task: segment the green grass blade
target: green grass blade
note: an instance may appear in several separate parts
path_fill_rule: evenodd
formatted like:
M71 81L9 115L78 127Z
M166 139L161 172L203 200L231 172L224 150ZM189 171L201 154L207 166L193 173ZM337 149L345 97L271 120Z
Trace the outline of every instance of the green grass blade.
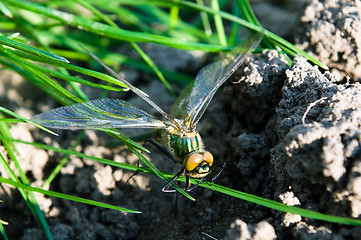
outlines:
M149 153L149 149L148 151L146 148L132 140L123 135L123 134L116 129L97 129L103 131L107 133L116 139L117 139L125 144L125 145L130 146L143 152L145 152Z
M48 238L49 239L53 239L51 234L50 229L36 199L33 193L25 191L22 189L18 189L25 202L28 206L30 210ZM13 142L2 139L2 143L6 150L9 157L14 164L22 180L22 182L28 183L28 179L21 168L18 160L13 150L15 148ZM0 163L6 171L7 173L13 181L20 183L20 181L10 167L4 156L0 152ZM5 123L0 123L0 137L11 138L11 135Z
M147 173L152 173L167 182L173 175L166 175L158 170L153 164L149 162L149 160L144 157L133 145L129 145L125 143L130 150L137 156L148 169L146 169L139 167L127 164L112 161L107 159L90 156L85 154L76 152L71 150L53 147L48 145L36 143L32 143L20 140L12 139L7 139L14 142L26 144L36 147L61 153L68 155L74 155L82 158L86 158L92 160L105 164L124 169L134 171L139 171ZM182 189L175 185L172 186L182 194L191 200L195 201L196 200ZM116 137L119 135L114 135L110 134L114 137ZM0 135L0 140L2 139ZM127 140L131 141L130 139Z
M145 72L150 73L154 73L154 72L148 65L141 63L137 60L135 60L123 55L111 53L107 53L109 54L104 55L103 62L110 64L118 63L124 66L127 66L138 69ZM175 72L164 69L160 69L161 71L166 77L170 79L177 84L183 87L184 87L194 80L194 78L188 75Z
M254 24L257 25L261 26L261 25L254 13L252 9L248 0L237 0L238 3L240 7L242 13L245 19Z
M304 217L330 222L342 224L361 226L361 219L354 219L345 217L341 217L325 214L320 213L318 212L300 208L292 206L288 206L279 202L274 201L270 200L250 194L235 190L225 187L212 183L201 183L200 186L231 196L260 205L273 209L278 210L284 212L288 212L293 214L297 214Z
M63 80L67 82L76 82L81 84L105 90L112 91L124 91L124 89L114 87L96 83L92 82L86 80L71 76L62 74L62 73L37 65L33 66L33 67L39 70L52 76ZM78 70L84 73L90 73L85 69L75 68ZM91 74L93 75L97 75L99 74ZM101 76L103 77L103 75L99 75Z
M31 67L51 76L61 79L67 82L75 82L80 83L80 84L89 86L106 90L117 91L124 91L124 89L122 89L105 85L91 82L83 79L67 75L62 73L36 64L28 63ZM90 70L75 66L74 67L70 66L65 66L69 69L76 70L89 76L89 75L103 77L104 75L103 73L99 74L95 73L91 70Z
M32 67L30 62L25 61L19 57L11 51L8 50L3 47L0 47L0 52L2 49L3 53L7 54L8 59L11 59L15 64L31 74L36 78L38 84L41 83L46 85L42 87L48 87L52 88L60 94L65 98L72 101L77 102L82 102L83 100L76 97L58 84L51 79L49 78L41 72L33 68Z
M205 34L207 35L205 36L210 36L212 33L211 25L208 17L207 13L202 11L203 12L200 12L201 19ZM196 0L197 4L200 5L204 5L204 4L203 0Z
M167 177L160 171L145 157L141 154L138 150L134 149L134 146L128 144L128 142L124 142L124 143L138 158L151 172L166 182L167 182L171 179ZM195 199L182 189L178 186L176 184L172 184L172 187L180 193L189 199L193 201L195 201ZM114 136L113 134L113 137L117 137L116 135ZM128 139L128 141L133 141L129 139Z
M116 162L115 161L102 158L100 158L88 155L74 151L68 149L58 148L44 144L36 143L29 142L0 136L0 140L6 140L11 141L15 143L18 143L30 145L39 148L65 154L66 155L73 155L82 158L84 158L99 162L100 163L120 168L133 171L141 170L142 172L146 172L148 173L151 171L147 170L142 171L142 169L142 168L128 164Z
M137 151L135 151L130 147L129 149L135 154L148 169L150 169L151 172L166 182L168 182L170 179L155 167L150 161ZM175 184L172 184L172 187L177 191L189 199L193 201L195 201L195 199L185 191Z
M57 165L49 175L42 185L42 188L47 188L49 187L51 183L55 178L64 166L65 166L69 159L69 155L65 155L59 162ZM69 149L73 151L80 143L83 139L85 135L85 130L82 130L75 140L71 147Z
M176 28L177 24L178 26L179 18L179 7L175 6L172 6L170 9L169 17L170 15L169 27L172 29Z
M3 235L4 240L8 240L8 238L5 231L4 225L6 225L8 224L4 221L0 219L0 230L2 237ZM1 2L0 4L1 6Z
M163 84L173 97L177 97L176 96L170 85L165 78L161 72L155 64L147 54L136 44L132 42L130 44L137 52L143 59L154 72L156 74Z
M116 79L109 75L99 72L93 70L87 69L70 64L59 64L57 65L62 66L65 68L69 70L75 71L91 77L97 78L104 81L121 87L126 88L125 84ZM124 89L118 89L117 91L121 90L124 91Z
M5 16L10 19L12 19L13 16L12 13L9 8L7 8L4 4L0 2L0 12Z
M32 122L32 121L29 120L9 110L5 108L0 106L0 111L1 111L10 115L18 119L19 119L24 122L27 123L31 124L49 133L55 135L59 135L55 133L50 130L46 129L48 128L42 127L42 126Z
M118 27L117 24L112 21L112 20L97 9L95 8L89 3L83 0L75 0L75 2L76 2L84 7L94 14L100 19L102 20L109 25L113 27Z
M49 196L64 199L73 201L90 205L106 208L110 209L115 210L132 213L142 213L139 211L123 208L112 205L96 201L82 198L65 194L57 192L46 190L39 188L33 187L29 185L22 184L18 182L13 181L9 179L4 178L0 176L0 182L8 184L13 186L27 191L36 192Z
M329 69L326 65L316 59L304 51L300 50L294 45L290 43L284 39L269 31L264 29L260 26L253 23L247 21L231 14L223 11L216 11L211 8L205 6L201 6L191 2L178 0L169 0L169 2L176 3L186 7L189 7L193 9L206 12L212 14L217 14L223 18L232 21L241 25L251 30L258 32L264 32L265 37L273 40L285 51L289 50L293 51L293 56L298 54L308 59L315 64L316 64L325 69ZM150 0L148 1L154 1Z
M117 28L98 22L76 16L72 14L52 9L39 5L32 3L19 0L2 0L11 6L24 9L40 14L42 14L50 18L58 20L62 22L71 26L79 28L96 34L115 39L130 42L152 42L160 44L165 46L187 50L199 50L212 52L213 51L223 51L227 49L227 48L223 46L207 44L197 43L191 43L185 42L180 40L158 35L154 34L139 32L131 31Z
M8 58L2 57L0 56L0 63L16 72L21 75L27 80L36 86L57 101L63 104L64 105L68 105L73 103L74 102L68 99L69 98L64 97L64 95L57 92L41 82L38 78L29 72L23 69L17 65L11 62L12 59L7 57ZM0 50L0 55L1 55L1 51Z
M196 26L191 23L186 22L181 19L178 19L177 28L169 29L167 33L174 39L180 38L185 40L184 42L188 41L199 42L218 43L217 39L213 36L207 35ZM139 8L142 12L146 12L150 19L146 19L145 21L150 21L156 17L159 21L166 26L171 20L169 14L161 9L152 6L148 7Z
M7 118L0 118L0 122L13 123L23 123L24 121L19 119Z
M143 59L154 72L165 86L170 93L175 97L175 93L173 91L171 87L161 72L155 64L151 59L136 43L132 42L129 43L132 47ZM115 23L96 9L89 4L84 2L83 0L76 0L97 16L103 20L111 26L117 28L119 28Z
M45 73L58 78L64 80L68 82L75 82L94 87L107 90L118 91L123 91L125 90L105 85L95 83L75 77L44 67L40 65L29 62L26 64L31 68L38 70L43 73ZM46 61L46 63L50 63L57 66L93 77L106 81L110 83L118 85L125 88L125 85L117 80L103 73L99 73L95 71L87 69L70 64L63 63L57 62L52 62ZM29 55L25 55L21 52L14 52L17 56L29 59L35 61L43 62L43 58L36 57Z
M29 46L5 37L4 36L0 36L0 44L4 45L23 51L34 55L39 57L53 61L58 61L68 63L70 62L66 59L62 57L45 51Z
M213 15L218 37L219 41L222 46L227 46L227 43L226 36L222 20L221 16L218 15L218 14L214 14L216 15ZM218 11L220 10L218 0L211 0L210 3L213 10Z
M274 201L270 200L250 194L235 190L222 186L212 183L206 182L208 183L201 183L199 186L203 187L231 196L247 201L267 207L273 209L281 211L300 215L304 217L325 221L337 223L341 224L354 225L361 226L361 220L324 214L313 211L307 210L300 208L286 205L279 202ZM52 150L58 152L70 155L74 155L82 158L86 158L92 160L97 161L101 163L106 164L124 169L146 173L156 174L155 172L149 169L144 168L122 163L116 162L102 158L95 157L91 156L81 153L65 149L57 148L43 144L26 142L26 141L11 139L12 141L31 145L48 150ZM175 175L167 173L159 171L159 174L167 180ZM144 160L144 156L142 156L139 152L135 151L135 154L145 163L149 160ZM176 179L179 181L185 182L185 177L183 176ZM191 179L191 184L197 184L199 180Z

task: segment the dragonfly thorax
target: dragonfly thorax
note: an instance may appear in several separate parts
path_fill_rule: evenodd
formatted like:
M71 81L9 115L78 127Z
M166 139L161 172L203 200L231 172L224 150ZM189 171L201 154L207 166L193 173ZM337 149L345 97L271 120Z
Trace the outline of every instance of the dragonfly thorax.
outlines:
M177 163L183 164L184 159L191 153L194 152L200 152L204 151L204 147L202 139L199 133L195 131L193 132L182 132L178 130L174 129L167 129L166 134L166 136L162 138L165 140L166 138L166 144L168 148L172 153Z

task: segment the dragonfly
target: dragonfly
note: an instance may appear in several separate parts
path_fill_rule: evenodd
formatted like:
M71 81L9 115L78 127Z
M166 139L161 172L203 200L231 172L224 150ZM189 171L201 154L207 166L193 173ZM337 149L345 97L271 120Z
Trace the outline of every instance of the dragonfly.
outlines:
M199 133L195 128L216 92L220 87L242 64L245 60L258 45L262 38L262 34L256 34L248 39L241 45L228 57L212 63L199 70L194 82L184 89L178 97L170 114L167 113L151 100L147 94L132 85L109 67L93 54L85 49L91 57L104 67L107 71L126 86L163 116L163 121L157 118L147 112L128 102L114 98L97 99L72 105L56 108L44 113L35 116L30 120L47 128L79 130L80 129L121 128L154 128L161 132L157 141L149 139L150 142L168 156L172 161L180 166L179 172L161 189L165 192L171 192L176 191L170 186L181 176L186 176L186 191L191 191L203 181L210 174L214 161L213 155L207 150ZM191 186L190 178L200 179L197 185ZM216 179L225 165L212 180Z

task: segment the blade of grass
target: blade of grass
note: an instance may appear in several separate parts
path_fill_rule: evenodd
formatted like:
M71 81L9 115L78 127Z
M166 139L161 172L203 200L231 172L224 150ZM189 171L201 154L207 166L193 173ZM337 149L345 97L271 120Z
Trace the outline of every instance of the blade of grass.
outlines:
M225 187L212 183L201 183L200 186L231 196L260 205L273 209L278 210L284 212L288 212L293 214L297 214L304 217L330 222L350 225L361 226L361 219L354 219L345 217L341 217L320 213L318 212L287 205L250 194L235 190Z
M107 133L125 144L139 150L140 151L144 152L149 153L149 150L144 147L141 145L123 135L123 134L115 129L97 129L103 131Z
M64 166L65 166L69 159L69 155L65 155L59 162L57 165L50 174L47 179L43 182L42 187L43 188L47 188L49 187L51 183L55 178ZM73 151L80 143L83 139L85 135L85 131L83 130L82 130L75 140L70 149L71 150Z
M201 11L200 13L201 19L205 34L207 35L205 36L210 36L212 33L211 25L207 14L206 12ZM196 0L197 4L200 5L204 5L204 4L203 0Z
M37 78L37 77L9 61L10 59L7 57L1 57L0 55L0 63L8 67L22 76L30 82L32 83L47 94L60 103L64 105L68 105L73 103L73 101L72 101L50 88L46 85L41 83ZM0 50L0 54L1 56L1 52Z
M118 54L108 53L102 59L105 63L110 64L114 62L119 63L123 65L138 69L144 71L148 73L154 73L154 71L147 65L143 64L136 60L135 60L123 55L123 56ZM188 75L175 72L164 69L160 69L161 72L168 78L179 85L184 87L194 80L194 78Z
M223 46L207 44L197 43L189 43L175 39L163 36L152 34L125 30L123 29L115 28L105 24L87 19L81 18L69 13L64 12L57 10L51 9L32 3L19 0L2 0L11 6L20 8L25 9L32 12L42 14L50 18L58 20L66 24L97 34L111 38L124 41L131 42L152 42L160 44L166 46L185 50L189 50L218 51L222 51L228 49Z
M167 3L170 4L175 4L203 12L209 13L213 15L218 15L223 18L239 24L253 31L260 32L264 31L265 37L271 40L275 41L275 44L282 48L286 53L292 55L290 56L300 55L306 58L310 61L316 64L325 69L328 69L328 67L304 51L300 50L295 46L282 38L271 32L262 28L261 26L256 24L240 18L229 13L222 11L217 11L209 7L195 3L187 1L177 0L168 0ZM154 0L148 0L147 2L155 5L162 6L164 5L164 1ZM122 3L132 5L139 5L141 2L126 1L122 1ZM246 13L251 17L254 16L252 11L250 13ZM176 47L175 45L171 47Z
M303 217L335 223L348 225L361 226L361 219L357 219L345 217L341 217L327 214L320 213L315 211L304 209L299 207L289 206L282 203L267 199L247 193L236 190L219 185L209 182L201 182L198 186L222 193L226 195L250 202L272 209L284 212L288 212L293 214L297 214ZM199 180L194 179L190 179L191 184L198 184ZM185 182L186 180L184 176L177 178L178 182L179 181ZM163 173L166 177L172 175L165 173ZM143 170L137 170L141 172Z
M124 89L117 88L105 85L95 83L65 74L61 72L58 72L40 65L29 62L27 62L28 66L35 69L39 71L64 80L68 82L75 82L79 83L93 87L109 90L116 91L124 91ZM52 62L53 65L57 65L62 67L63 68L69 69L86 75L98 78L103 80L106 75L102 73L98 74L97 72L70 64L61 63L57 62ZM14 52L17 56L35 61L43 62L42 61L42 59L34 56L25 54L21 52ZM105 77L106 80L110 79L107 77ZM114 78L113 84L115 81L118 83ZM121 87L125 87L123 83ZM46 61L47 64L50 61Z
M245 19L252 23L256 25L261 26L260 22L259 22L252 9L248 0L237 0L238 3L240 7L242 13Z
M169 178L168 178L160 171L145 157L137 150L131 145L130 145L125 142L124 142L127 146L138 158L150 171L158 177L167 182L171 179ZM193 201L195 201L195 199L182 189L175 184L172 184L172 187L180 193L189 199ZM112 137L116 137L118 136L114 136Z
M24 121L19 119L7 118L0 118L0 122L13 123L23 123Z
M53 65L60 66L69 70L70 70L92 77L94 77L107 82L121 87L126 88L125 84L124 84L116 79L106 74L92 70L80 67L75 65L56 62L46 62ZM83 81L82 84L89 85L94 87L96 86L107 89L111 88L113 88L108 86L95 84L96 83L91 83L85 80L78 79L76 82L80 82ZM57 75L58 76L64 76L63 74L47 69L46 68L45 72L51 72ZM31 59L37 61L41 61L41 59L31 57ZM33 64L31 66L35 68L44 69L43 67L39 67L35 66ZM121 90L124 91L128 89L120 89L116 88L113 90L117 91ZM73 77L69 76L71 77L64 77L64 79L73 79ZM32 64L31 63L28 62L28 64Z
M216 28L219 41L219 43L223 46L227 46L227 43L226 36L222 20L221 16L217 14L213 14L215 25ZM218 12L220 11L218 0L212 0L210 1L211 7L212 9Z
M147 54L136 44L132 42L130 42L131 47L132 46L148 65L155 73L172 96L175 98L176 96L170 85L161 72L155 64Z
M257 25L261 26L261 25L254 13L252 9L248 0L237 0L237 2L245 19ZM290 59L288 55L284 53L285 52L291 55L291 56L295 56L293 51L291 49L285 50L282 52L282 50L279 44L273 40L266 37L265 37L263 41L263 45L270 49L277 49L281 55L282 53L285 58L289 65L291 65L293 61Z
M58 148L43 144L29 142L20 140L12 139L7 139L14 142L19 143L27 144L39 148L50 150L68 155L74 155L82 158L86 158L92 160L105 164L124 169L134 171L139 171L149 173L156 175L162 179L167 182L173 176L169 174L165 175L161 172L147 159L132 145L127 142L125 144L142 162L148 169L146 169L139 167L127 164L116 162L102 158L95 157L73 151L66 149ZM195 201L196 200L183 190L176 185L173 187L182 194L191 200ZM116 138L120 137L118 135L109 134ZM0 135L0 140L2 139ZM126 139L130 141L130 139Z
M43 84L48 85L46 86L54 89L54 90L63 95L63 97L67 98L75 102L82 102L83 100L76 97L58 84L51 79L49 78L41 72L31 67L29 62L25 61L19 57L11 51L8 50L1 46L0 47L0 51L1 51L7 55L8 59L11 59L12 61L13 62L24 70L30 73L34 76L36 77L38 83L40 82Z
M47 150L49 150L67 155L72 155L76 156L80 158L84 158L99 162L100 163L120 168L132 171L136 171L139 170L143 172L143 170L148 173L152 172L150 170L135 166L128 164L116 162L115 161L97 157L92 156L81 153L67 149L53 147L45 144L35 143L19 140L11 138L7 138L2 136L0 136L0 140L4 140L11 141L15 143L18 143L25 144L33 146L37 148L41 148Z
M205 6L201 6L191 2L179 0L170 0L168 1L177 4L197 10L206 12L212 14L217 14L223 18L232 21L257 32L261 32L264 31L264 35L270 39L274 40L281 48L289 54L293 51L293 55L298 54L306 58L310 61L327 70L328 68L327 66L304 51L300 50L295 46L282 38L258 25L249 22L245 20L223 11L216 11L211 8ZM156 3L159 1L153 0L148 0Z
M0 111L1 111L5 113L9 114L9 115L21 120L22 121L33 125L53 135L59 135L55 133L50 130L48 130L48 129L29 120L9 110L5 108L0 106Z
M185 42L198 42L219 43L215 36L207 36L203 31L199 30L196 26L191 23L186 22L181 19L178 19L177 28L161 31L160 30L159 34L167 34L174 39L181 39ZM155 6L149 5L151 6L138 6L137 8L140 12L139 14L142 21L147 22L152 22L153 19L157 19L158 23L166 28L171 20L169 15L166 11ZM151 29L147 31L156 31Z
M320 220L337 223L350 225L354 225L361 226L361 220L324 214L309 210L306 210L298 207L288 206L279 202L274 201L253 195L208 182L204 182L198 185L224 194L267 207L268 208L300 215L304 217ZM127 164L116 162L102 158L95 157L91 156L81 153L73 151L54 147L43 144L29 142L13 139L11 139L12 141L26 144L45 149L76 156L100 162L106 164L124 169L146 173L156 174L152 170ZM169 179L175 175L166 173L159 171L162 176ZM185 182L186 180L184 176L177 178L178 182L179 181ZM198 180L194 179L190 179L192 184L198 184ZM137 155L141 158L144 157L138 153Z
M12 13L9 8L7 8L4 4L0 2L0 12L5 16L11 19L12 17Z
M32 192L27 192L21 189L18 189L23 198L37 221L43 230L48 239L53 239L51 234L50 229L36 199ZM14 153L13 149L15 149L13 142L2 139L2 143L6 150L9 157L14 164L21 178L22 182L28 183L28 179L21 168L18 160L15 153ZM20 181L10 167L1 152L0 154L0 163L4 168L9 176L10 176L12 180L20 183ZM10 132L6 123L0 123L0 137L12 138Z
M11 39L5 38L7 37L0 36L0 44L4 45L23 51L34 55L39 57L53 61L58 61L68 63L70 62L66 59L60 56L41 50L27 45Z
M67 82L75 82L80 83L80 84L89 86L106 90L117 91L124 91L124 89L122 89L114 87L101 84L94 83L86 80L71 76L67 75L65 75L60 72L55 71L48 68L43 67L39 65L33 64L32 67L42 72L50 75L59 79L61 79ZM85 72L87 71L82 71Z
M109 4L104 4L104 2L90 2L94 5L103 10L103 12L111 13L113 15L118 19L118 21L128 26L135 26L142 32L152 32L151 26L146 25L147 21L144 21L143 16L137 13L134 8L128 9L123 6L119 3L114 1L110 1Z
M234 22L232 22L231 25L231 31L228 37L228 45L232 46L236 45L236 43L240 42L239 29L239 25ZM238 6L236 1L235 0L232 4L232 15L237 16L241 15L240 14L240 9Z
M26 31L27 35L30 35L33 41L34 41L45 50L49 53L52 54L51 48L41 40L40 35L34 27L27 21L22 18L22 16L14 15L14 21L19 22L18 24L22 26L22 28ZM76 85L72 82L70 82L69 85L77 96L83 100L88 100L88 99L84 92ZM58 69L61 73L65 75L69 75L69 73L63 68L59 67Z
M151 59L137 44L133 42L128 42L131 46L143 59L154 72L158 77L170 93L175 97L175 94L171 87L161 72L155 64ZM103 20L111 26L115 28L120 29L113 21L96 9L89 4L84 2L83 0L75 0L78 2L82 3L82 5L92 12L101 19Z
M27 191L33 192L37 192L45 195L54 197L73 201L90 205L116 210L131 213L142 213L139 211L123 208L112 205L96 201L82 198L57 192L46 190L39 188L33 187L29 185L22 184L18 182L13 181L9 179L4 178L0 176L0 182L13 186L19 189L20 188Z
M91 12L100 19L102 20L109 25L116 28L118 27L117 24L112 21L109 17L105 15L97 9L90 4L90 3L83 0L75 0L73 1L79 4Z
M8 238L5 231L4 225L7 225L7 223L0 219L0 230L2 237L3 235L4 240L8 240Z
M170 14L169 12L170 19L169 24L169 28L172 29L176 28L177 24L178 26L179 18L179 7L175 6L172 6L170 9Z

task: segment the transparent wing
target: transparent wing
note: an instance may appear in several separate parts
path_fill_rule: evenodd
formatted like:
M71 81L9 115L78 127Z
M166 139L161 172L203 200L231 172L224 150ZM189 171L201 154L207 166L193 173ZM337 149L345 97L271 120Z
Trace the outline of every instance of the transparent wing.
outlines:
M240 66L251 52L256 48L261 40L263 35L261 32L251 37L240 46L236 48L236 53L229 58L209 64L202 69L200 71L197 75L195 81L184 90L178 98L172 112L172 116L183 121L187 130L194 130L196 125L205 111L209 103L217 90Z
M83 48L89 55L101 65L114 77L124 84L132 91L140 97L166 118L169 120L169 124L180 130L183 130L181 126L170 116L156 104L151 100L147 94L140 90L136 88L109 67L97 57L86 49L84 48Z
M62 129L85 129L108 128L165 128L166 124L161 121L156 119L146 112L127 102L117 99L104 98L106 99L99 99L58 108L49 111L35 116L31 120L34 122L46 127Z

